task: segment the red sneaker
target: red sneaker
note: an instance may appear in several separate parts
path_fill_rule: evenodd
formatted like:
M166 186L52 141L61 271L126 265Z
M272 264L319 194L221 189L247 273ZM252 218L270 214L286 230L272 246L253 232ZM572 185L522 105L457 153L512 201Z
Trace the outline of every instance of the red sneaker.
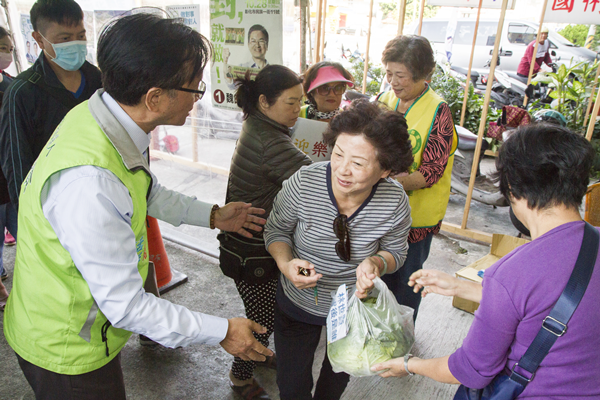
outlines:
M5 245L11 246L16 244L16 241L14 237L9 232L5 230L5 242L4 240Z

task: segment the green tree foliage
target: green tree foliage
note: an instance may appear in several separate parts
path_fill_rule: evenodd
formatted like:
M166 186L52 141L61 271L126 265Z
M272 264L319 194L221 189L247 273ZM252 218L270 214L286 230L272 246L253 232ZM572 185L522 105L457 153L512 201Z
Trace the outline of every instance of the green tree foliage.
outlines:
M419 15L420 0L407 0L406 4L405 19L405 24L407 25L418 19ZM383 15L383 19L390 17L394 19L398 19L399 13L397 0L388 0L390 1L378 3ZM436 15L440 7L426 5L424 11L424 18L430 18Z
M369 77L367 81L366 93L370 95L376 95L379 91L382 82L385 76L385 71L382 65L373 66L373 63L369 62L369 69L368 73ZM355 86L356 90L360 91L362 90L364 71L364 61L357 58L352 63L350 71L354 78Z
M443 98L448 104L452 113L453 118L456 125L460 123L462 108L464 100L464 87L455 78L444 72L441 68L437 67L434 73L430 84L431 88ZM469 91L463 127L476 134L478 133L484 100L481 96L476 94L472 85L469 85ZM486 122L496 121L502 112L489 107Z
M385 2L380 2L379 5L381 11L382 11L383 15L383 19L385 19L389 17L394 17L392 18L396 19L398 18L397 5L398 7L397 1L391 0L393 1Z
M569 25L562 29L557 32L563 36L563 37L575 44L582 47L584 46L588 35L589 29L589 25L576 24L578 25ZM596 24L596 32L593 39L592 44L592 48L597 48L600 44L600 26Z

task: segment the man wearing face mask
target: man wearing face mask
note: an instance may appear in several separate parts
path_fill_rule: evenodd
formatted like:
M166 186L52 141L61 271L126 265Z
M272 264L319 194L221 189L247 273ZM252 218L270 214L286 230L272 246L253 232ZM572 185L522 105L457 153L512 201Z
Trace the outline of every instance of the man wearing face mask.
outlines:
M89 99L94 92L102 86L100 71L85 60L87 53L86 31L83 24L83 11L74 0L38 0L31 9L30 14L31 22L34 30L32 34L42 51L36 62L27 70L17 76L5 93L5 99L0 114L0 157L2 170L8 182L9 193L13 206L17 208L21 185L33 163L55 129L70 110L81 102Z

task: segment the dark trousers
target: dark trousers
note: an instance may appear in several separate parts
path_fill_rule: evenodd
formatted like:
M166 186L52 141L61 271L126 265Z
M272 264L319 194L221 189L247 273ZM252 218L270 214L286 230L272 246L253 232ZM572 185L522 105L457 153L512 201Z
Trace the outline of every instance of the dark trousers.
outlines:
M336 400L340 398L348 383L350 376L345 373L334 373L327 355L325 355L313 398L311 394L313 384L312 369L315 352L318 346L323 326L313 325L301 322L289 317L276 306L275 311L275 331L274 336L277 355L277 382L280 392L280 400Z
M9 202L4 204L0 205L0 274L4 274L4 270L2 257L4 245L5 236L5 232L4 228L8 229L15 239L17 239L17 213L12 204Z
M94 371L78 375L68 375L55 373L30 363L17 354L19 364L26 378L33 390L37 400L126 400L126 395L119 354L110 362L104 366Z
M422 268L429 254L433 236L433 233L430 233L421 241L414 243L410 243L406 260L404 264L399 270L392 274L385 274L382 279L394 294L399 304L408 306L414 309L413 319L416 320L421 300L421 293L413 293L413 288L408 285L408 279L412 274Z

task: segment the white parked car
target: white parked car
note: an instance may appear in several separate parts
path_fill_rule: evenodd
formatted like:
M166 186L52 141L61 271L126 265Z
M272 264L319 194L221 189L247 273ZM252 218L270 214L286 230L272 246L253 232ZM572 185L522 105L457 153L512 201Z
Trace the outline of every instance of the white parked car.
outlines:
M525 52L527 45L537 37L538 24L533 22L517 20L505 20L502 34L499 70L516 73L519 63ZM558 64L565 64L569 66L572 62L576 63L584 61L592 62L599 56L596 52L574 45L558 33L549 31L550 51L553 61ZM491 58L490 53L493 49L497 31L498 21L480 19L473 61L473 70L486 74L486 64ZM468 68L472 45L475 19L458 19L454 35L454 41L452 47L451 65ZM441 18L424 19L421 35L429 39L434 47L438 61L446 62L446 37L449 20ZM414 22L404 32L408 34L418 34L418 25Z

